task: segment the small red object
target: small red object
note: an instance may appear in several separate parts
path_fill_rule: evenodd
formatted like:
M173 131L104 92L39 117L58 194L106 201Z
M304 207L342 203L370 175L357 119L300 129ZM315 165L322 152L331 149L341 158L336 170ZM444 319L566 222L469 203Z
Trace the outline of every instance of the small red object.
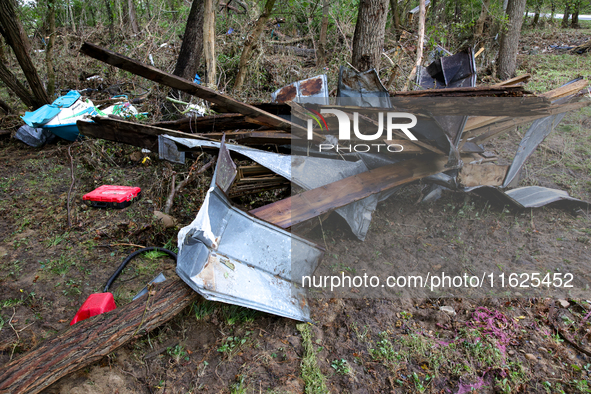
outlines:
M120 209L129 206L134 201L141 198L141 188L137 187L104 185L99 187L91 192L84 195L83 199L85 202L93 207L102 208L116 208Z
M108 293L101 293L91 294L80 308L72 320L70 324L71 325L88 318L94 316L116 309L116 305L112 293L106 292Z

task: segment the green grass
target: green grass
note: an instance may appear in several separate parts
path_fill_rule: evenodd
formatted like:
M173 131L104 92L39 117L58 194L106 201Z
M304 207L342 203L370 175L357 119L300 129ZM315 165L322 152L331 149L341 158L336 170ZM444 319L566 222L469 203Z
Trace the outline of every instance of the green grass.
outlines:
M565 83L578 76L580 72L589 72L591 69L591 56L587 55L581 55L559 54L555 55L543 54L538 55L530 55L524 61L517 72L518 75L528 72L533 76L526 86L527 90L537 93L542 93L559 87Z
M309 326L305 322L296 326L302 337L302 342L304 350L301 365L301 370L302 378L304 381L306 394L324 394L329 392L326 385L326 379L319 368L316 357L318 352L315 348L312 342L312 334Z

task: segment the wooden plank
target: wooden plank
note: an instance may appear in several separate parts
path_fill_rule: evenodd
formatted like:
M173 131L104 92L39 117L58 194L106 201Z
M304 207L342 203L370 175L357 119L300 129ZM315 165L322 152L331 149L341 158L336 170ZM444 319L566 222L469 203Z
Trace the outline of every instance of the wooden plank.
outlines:
M397 97L407 96L418 97L480 97L484 96L489 97L520 97L526 94L532 94L526 91L523 86L502 86L496 85L494 86L464 87L440 89L432 89L409 91L402 91L392 92L390 96Z
M256 129L260 128L260 125L250 123L245 120L246 116L241 114L231 113L226 114L198 117L189 117L173 121L163 121L152 124L154 126L190 133L202 133L217 132L221 131L243 129L243 130Z
M299 127L284 119L261 110L253 106L241 102L229 96L220 93L177 76L167 73L150 66L109 50L100 47L96 45L85 42L81 47L80 52L101 61L153 81L190 94L203 99L220 105L232 111L248 116L269 126L275 127L282 130L291 131L292 127Z
M491 86L494 87L499 87L510 86L515 85L521 83L525 84L526 83L531 79L531 74L527 73L516 77L506 80L494 85Z
M458 178L459 184L464 187L483 186L501 186L506 176L509 167L508 165L478 164L464 164L459 173Z
M155 286L155 292L151 296L146 295L124 306L107 313L92 317L67 328L53 337L42 342L35 348L16 359L2 366L0 370L0 393L13 394L37 394L62 377L98 361L132 339L141 336L169 320L198 299L199 295L178 278Z
M275 224L283 228L287 228L353 202L388 189L414 181L429 175L437 174L445 170L448 158L444 156L438 156L429 158L423 157L404 161L358 174L318 188L306 191L291 197L250 211L250 213L262 219Z
M126 121L105 117L93 117L94 123L90 122L78 121L77 125L80 131L83 136L96 138L119 142L148 149L154 152L158 152L158 135L165 134L176 137L198 139L212 139L205 136L199 136L168 129L161 128L143 124Z
M413 143L414 141L400 139L396 139L390 140L385 139L382 141L388 145L401 145L404 149L398 153L415 154L422 154L430 152L425 148L420 147L420 146Z

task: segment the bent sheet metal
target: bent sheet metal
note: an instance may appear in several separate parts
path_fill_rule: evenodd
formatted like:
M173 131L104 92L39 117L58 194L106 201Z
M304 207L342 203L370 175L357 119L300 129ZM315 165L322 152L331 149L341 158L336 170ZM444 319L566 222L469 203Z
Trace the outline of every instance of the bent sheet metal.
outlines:
M312 275L324 251L315 244L271 224L256 218L232 206L218 184L228 185L227 179L236 175L224 174L225 180L216 180L218 168L204 202L195 220L188 226L179 231L178 246L177 274L192 288L207 299L238 305L302 321L310 321L309 310L305 289L300 287L302 277ZM228 153L223 141L219 149Z

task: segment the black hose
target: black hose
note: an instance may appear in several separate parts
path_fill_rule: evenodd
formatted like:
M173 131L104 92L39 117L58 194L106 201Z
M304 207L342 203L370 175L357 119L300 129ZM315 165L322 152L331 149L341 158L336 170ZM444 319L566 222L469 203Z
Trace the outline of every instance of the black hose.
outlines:
M104 292L108 292L109 288L115 280L120 274L128 263L130 261L137 256L142 253L154 250L164 252L171 256L176 262L177 256L174 252L167 249L159 247L148 247L136 251L129 255L122 263L115 272L109 279L105 285Z

